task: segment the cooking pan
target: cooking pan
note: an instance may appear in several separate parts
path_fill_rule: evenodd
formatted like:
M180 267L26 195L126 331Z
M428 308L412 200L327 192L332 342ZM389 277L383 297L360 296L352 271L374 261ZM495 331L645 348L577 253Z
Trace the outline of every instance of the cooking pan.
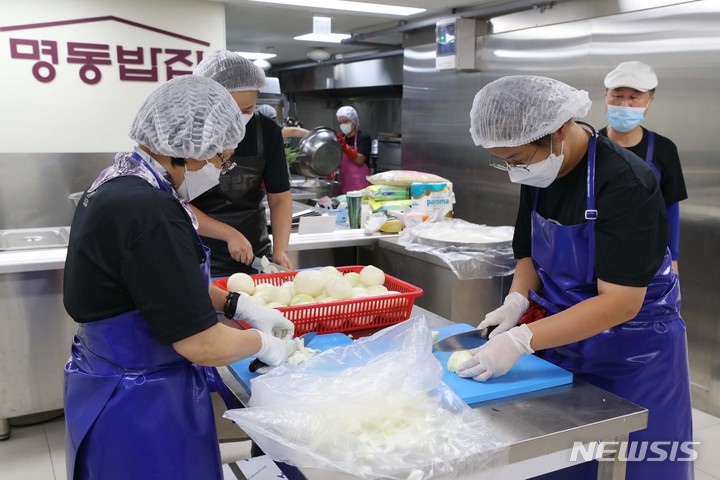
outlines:
M324 177L332 173L339 167L342 156L342 149L334 131L328 127L321 126L313 129L302 137L298 145L298 149L302 154L298 159L298 167L301 173L307 177Z

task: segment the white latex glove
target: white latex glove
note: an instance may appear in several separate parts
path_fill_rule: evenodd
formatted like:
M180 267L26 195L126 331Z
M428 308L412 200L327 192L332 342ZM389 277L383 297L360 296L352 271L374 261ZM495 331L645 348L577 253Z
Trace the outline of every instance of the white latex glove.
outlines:
M490 333L489 338L491 339L496 335L509 330L517 325L520 319L529 306L529 300L521 294L517 292L513 292L506 297L502 306L491 312L486 315L484 320L476 328L480 330L486 330L488 327L495 326L497 327Z
M482 346L470 351L474 356L459 367L457 374L462 377L471 377L475 380L483 382L489 379L501 376L507 373L523 355L535 352L529 345L533 335L527 325L523 324L495 336Z
M257 330L260 335L262 342L261 348L260 349L255 356L259 360L270 366L276 366L286 362L288 357L288 343L293 343L268 335L261 331Z
M294 338L285 342L286 354L285 360L280 363L286 363L291 356L292 355L299 350L299 342L302 344L303 340L299 338ZM268 365L261 367L256 370L256 373L261 374L265 374L278 367L281 364L273 365L268 364Z
M269 335L277 337L284 340L289 340L293 338L294 332L294 324L284 316L277 310L259 305L255 303L245 294L241 294L238 300L236 310L233 319L245 320L251 327Z

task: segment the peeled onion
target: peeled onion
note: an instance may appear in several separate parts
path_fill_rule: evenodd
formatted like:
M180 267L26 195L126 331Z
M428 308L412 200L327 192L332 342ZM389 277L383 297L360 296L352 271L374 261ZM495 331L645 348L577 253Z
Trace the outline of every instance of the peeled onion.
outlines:
M372 285L366 288L367 293L371 296L384 295L388 293L388 289L385 286L381 285Z
M294 290L296 295L303 294L309 295L313 297L320 295L324 289L326 284L326 276L322 271L316 270L303 270L296 274L293 281Z
M344 278L348 280L354 288L360 285L361 281L359 273L355 272L348 272L344 274Z
M327 295L330 297L340 300L350 299L353 295L353 288L350 282L346 279L341 276L332 279L328 282L326 287Z
M241 292L246 293L249 295L253 295L255 288L255 283L250 275L243 273L235 273L229 277L227 283L227 287L228 291L233 292Z
M315 298L307 294L297 294L296 296L291 299L290 304L291 306L312 303L316 303L316 302Z
M269 300L272 302L281 303L288 306L293 297L293 293L291 289L281 286L272 286L269 290Z
M447 364L447 368L449 372L457 373L459 367L472 358L472 355L469 350L460 350L452 353L449 358Z
M360 274L360 279L363 285L367 286L365 287L376 285L384 285L385 281L385 276L384 272L380 269L372 265L368 265L361 270Z

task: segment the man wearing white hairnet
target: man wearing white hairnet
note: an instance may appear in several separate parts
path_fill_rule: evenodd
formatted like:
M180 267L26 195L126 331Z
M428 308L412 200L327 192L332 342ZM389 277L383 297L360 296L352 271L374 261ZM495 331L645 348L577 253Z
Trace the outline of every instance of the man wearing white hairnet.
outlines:
M213 276L228 276L238 272L256 273L250 265L255 257L269 256L276 263L288 268L294 268L288 256L288 245L292 219L292 200L290 190L289 175L281 129L275 121L255 111L259 91L266 83L264 71L252 62L231 51L219 50L206 57L195 69L194 75L211 78L224 86L230 93L243 113L242 118L247 130L245 137L234 150L231 158L237 166L221 178L219 185L192 199L192 204L200 218L200 234L213 253L211 266ZM270 224L272 231L272 243L268 234L268 225L263 201L266 195L270 213Z
M344 106L337 109L336 116L343 135L337 134L337 137L341 144L342 150L342 157L339 169L340 193L344 194L350 191L361 190L370 184L366 177L370 174L368 163L371 151L371 138L366 132L359 130L359 117L356 110L350 106Z
M67 478L71 480L88 479L118 480L153 478L222 480L222 474L210 392L220 386L213 366L225 365L253 355L272 366L286 361L289 348L295 344L272 336L272 330L284 329L287 337L292 337L294 325L277 312L238 298L232 300L214 286L208 295L209 273L207 251L196 232L197 221L185 200L216 184L222 170L230 167L227 158L245 133L240 110L224 87L209 79L184 75L167 82L147 97L136 116L129 135L138 145L132 153L117 153L112 165L104 170L82 197L73 219L64 274L64 306L79 326L65 370L65 394ZM247 320L256 329L243 331L218 323L216 312Z
M651 169L641 159L602 136L598 136L592 126L573 119L585 117L591 104L587 93L550 78L534 76L507 76L490 83L476 94L470 114L471 135L475 143L491 153L490 165L508 173L510 181L521 185L520 203L512 245L517 264L510 292L502 306L487 315L477 328L496 327L486 344L472 351L473 357L460 367L458 375L483 381L506 374L522 356L540 351L543 358L573 372L576 376L649 409L648 429L630 434L630 442L689 442L692 434L685 325L679 314L680 301L678 279L671 267L665 207L657 181ZM640 461L627 463L627 478L647 480L692 478L692 462L660 461ZM596 474L583 469L597 469L597 463L587 463L546 478L596 478Z
M621 62L616 68L607 74L604 80L605 88L606 115L609 125L598 132L643 159L651 168L657 177L665 203L670 229L670 241L669 246L673 261L673 268L678 274L680 227L679 202L688 198L677 147L670 139L641 126L655 98L655 92L658 85L658 78L651 66L638 61Z

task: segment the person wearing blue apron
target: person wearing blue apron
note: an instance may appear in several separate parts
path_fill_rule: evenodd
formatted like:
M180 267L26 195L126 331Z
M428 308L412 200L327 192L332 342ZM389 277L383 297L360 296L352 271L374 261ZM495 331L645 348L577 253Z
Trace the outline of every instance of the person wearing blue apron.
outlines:
M342 135L336 134L342 148L342 155L339 170L340 187L339 194L344 194L350 191L361 190L371 184L366 178L370 175L369 160L372 144L371 138L366 132L359 130L359 117L356 110L350 106L342 106L337 110L336 115Z
M197 221L185 198L216 183L232 149L244 134L240 111L227 91L213 80L185 75L171 80L150 94L138 111L129 136L139 144L133 153L117 153L112 165L103 171L81 198L73 219L64 274L64 308L79 325L65 369L64 404L66 419L65 444L68 480L188 479L223 479L210 393L221 386L215 368L253 355L274 366L287 360L286 339L272 337L271 330L284 327L291 338L292 322L278 320L269 310L212 288L209 293L209 252L196 233ZM255 330L240 331L217 322L217 310L246 319Z
M218 185L191 199L193 208L200 219L199 233L213 252L211 267L213 276L228 276L238 272L257 273L250 265L255 257L269 256L272 261L289 269L294 268L287 252L292 222L292 202L288 167L285 155L281 127L273 120L254 111L259 92L266 84L265 72L249 60L229 50L218 50L205 57L194 71L194 75L211 78L224 86L235 100L242 112L242 120L246 127L246 136L234 150L232 157L236 167L222 177ZM270 214L272 242L268 233L268 225L264 200L266 196Z
M644 159L653 171L659 183L665 203L670 227L670 246L673 268L678 274L680 228L679 209L679 202L688 198L677 147L671 140L641 126L654 99L658 80L656 73L649 65L636 61L630 61L621 63L604 78L605 88L606 115L609 125L598 132Z
M630 448L647 449L650 442L659 441L671 460L627 462L627 479L634 480L669 478L676 480L693 479L693 463L672 454L672 448L692 448L691 412L685 324L679 314L680 302L678 278L672 268L668 246L668 225L664 205L655 174L641 159L597 133L592 127L575 120L586 116L591 104L587 93L550 78L535 76L508 76L489 83L476 94L471 112L471 133L475 143L491 151L491 165L508 172L511 182L521 184L521 195L512 248L518 261L509 296L501 307L487 315L477 328L497 327L486 344L472 352L474 356L459 368L459 375L481 381L506 374L521 356L543 350L545 359L568 370L577 377L649 409L648 429L630 433ZM592 479L598 464L590 462L540 478ZM531 300L547 310L545 318L516 326Z

